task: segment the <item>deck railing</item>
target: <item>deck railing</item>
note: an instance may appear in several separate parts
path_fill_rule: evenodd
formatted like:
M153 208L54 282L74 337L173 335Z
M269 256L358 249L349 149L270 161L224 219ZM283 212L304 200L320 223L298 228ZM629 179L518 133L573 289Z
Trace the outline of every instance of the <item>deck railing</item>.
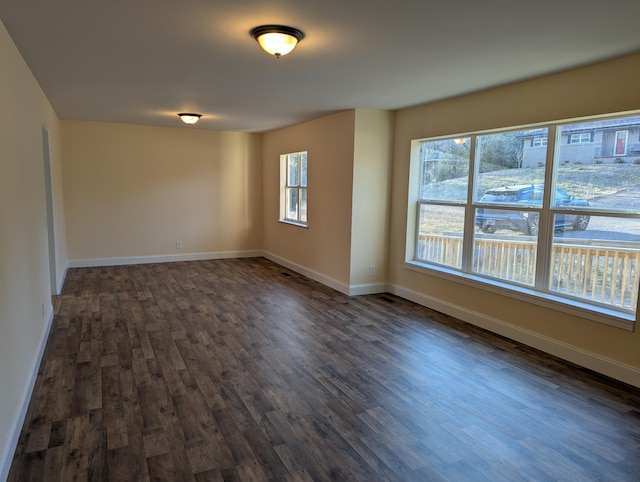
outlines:
M625 309L636 310L637 306L640 277L640 248L625 243L589 244L597 241L573 240L569 243L564 240L555 242L552 247L549 287L550 291ZM534 285L537 246L534 239L526 236L506 238L483 237L477 236L474 241L473 272L530 286ZM462 237L458 235L419 235L416 257L419 260L460 268L462 261Z

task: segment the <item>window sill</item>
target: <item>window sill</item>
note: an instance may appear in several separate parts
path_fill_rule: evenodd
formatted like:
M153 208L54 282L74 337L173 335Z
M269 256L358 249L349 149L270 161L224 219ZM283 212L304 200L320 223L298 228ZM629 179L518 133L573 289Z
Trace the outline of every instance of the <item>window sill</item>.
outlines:
M525 287L516 286L487 278L460 272L443 267L430 265L416 261L407 261L404 266L408 269L487 291L534 304L618 328L633 332L635 325L635 320L632 314L625 313L603 307L566 299L549 293L541 293Z
M302 223L290 220L282 219L280 219L279 222L281 223L295 226L308 229L308 224L304 223Z

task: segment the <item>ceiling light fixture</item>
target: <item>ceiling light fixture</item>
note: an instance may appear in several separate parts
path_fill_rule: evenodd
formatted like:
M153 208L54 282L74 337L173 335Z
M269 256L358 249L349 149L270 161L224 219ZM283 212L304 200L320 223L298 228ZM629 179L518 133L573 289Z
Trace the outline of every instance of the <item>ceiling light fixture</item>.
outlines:
M202 115L201 114L189 113L179 113L178 115L180 118L185 124L192 125L198 122L198 121Z
M270 54L278 58L291 52L296 46L306 35L300 30L292 27L280 25L263 25L252 28L250 31L251 36L256 39L262 48Z

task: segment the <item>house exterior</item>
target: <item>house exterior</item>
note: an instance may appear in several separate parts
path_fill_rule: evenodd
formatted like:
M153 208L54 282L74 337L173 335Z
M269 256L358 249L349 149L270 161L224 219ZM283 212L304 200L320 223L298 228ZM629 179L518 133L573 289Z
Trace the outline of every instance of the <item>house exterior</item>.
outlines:
M566 125L561 128L559 137L560 161L565 164L639 163L640 163L640 117L626 119L617 119L598 122L582 123ZM545 164L548 140L546 129L530 130L523 138L523 152L522 167L537 167Z

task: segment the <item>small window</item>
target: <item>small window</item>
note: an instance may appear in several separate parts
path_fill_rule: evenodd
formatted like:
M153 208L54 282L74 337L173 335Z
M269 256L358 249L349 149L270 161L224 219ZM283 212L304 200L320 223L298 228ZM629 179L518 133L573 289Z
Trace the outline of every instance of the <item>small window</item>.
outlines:
M547 146L548 142L548 140L547 136L537 136L539 137L534 137L532 141L532 147L540 147Z
M281 192L280 215L280 221L305 226L307 225L307 151L286 154L281 156Z
M591 133L586 133L570 134L569 136L568 143L571 144L589 143L592 142Z

